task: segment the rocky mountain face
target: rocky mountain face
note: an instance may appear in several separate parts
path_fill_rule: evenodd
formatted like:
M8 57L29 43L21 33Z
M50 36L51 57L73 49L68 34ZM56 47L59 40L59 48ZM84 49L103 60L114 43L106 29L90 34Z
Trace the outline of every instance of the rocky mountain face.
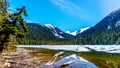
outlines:
M94 26L82 33L82 35L88 34L91 33L99 32L112 30L119 29L120 27L120 9L116 10L112 12L99 22Z
M28 35L29 36L29 35L33 35L34 36L35 35L36 37L42 36L42 38L46 38L46 37L51 39L51 38L54 38L54 39L70 39L74 37L74 36L64 32L55 26L53 26L51 24L35 24L35 23L27 23L28 28L30 32L30 34ZM36 35L37 35L37 36Z
M74 36L67 33L66 33L58 28L59 27L53 26L50 24L44 24L46 25L42 25L47 29L56 37L62 39L70 39L74 37Z
M119 44L120 42L120 9L112 12L99 22L94 26L80 34L79 34L77 43L80 44Z

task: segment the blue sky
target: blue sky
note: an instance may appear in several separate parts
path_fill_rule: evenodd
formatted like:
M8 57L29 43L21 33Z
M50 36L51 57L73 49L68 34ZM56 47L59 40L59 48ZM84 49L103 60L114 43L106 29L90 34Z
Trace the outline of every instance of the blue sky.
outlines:
M38 23L43 24L51 24L55 26L56 26L64 31L75 31L81 29L79 28L89 27L93 26L106 16L108 14L114 10L119 9L120 7L120 0L108 0L110 1L106 0L9 0L10 4L10 9L14 11L15 11L15 8L19 7L26 6L27 11L28 13L28 17L25 18L25 20Z

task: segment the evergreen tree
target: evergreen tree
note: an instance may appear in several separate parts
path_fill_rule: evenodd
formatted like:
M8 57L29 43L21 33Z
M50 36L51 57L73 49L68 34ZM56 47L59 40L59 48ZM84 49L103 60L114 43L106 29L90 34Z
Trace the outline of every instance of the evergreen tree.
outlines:
M24 16L28 16L27 15L25 8L26 7L18 8L17 9L18 12L11 14L10 14L7 12L8 8L6 4L7 4L7 0L0 0L0 9L1 7L0 12L1 12L0 15L1 13L0 17L4 18L2 20L1 18L0 24L1 22L0 27L1 28L2 28L0 31L0 36L3 36L3 38L0 45L0 53L3 51L5 43L7 43L9 40L10 35L13 35L17 37L24 37L25 34L28 33L28 30L25 24L25 22L23 18L22 19L22 14L23 12Z

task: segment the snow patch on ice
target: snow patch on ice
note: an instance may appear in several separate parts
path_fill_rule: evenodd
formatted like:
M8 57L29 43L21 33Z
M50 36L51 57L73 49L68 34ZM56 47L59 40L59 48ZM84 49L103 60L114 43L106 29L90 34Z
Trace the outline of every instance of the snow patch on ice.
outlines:
M93 49L97 51L102 51L110 53L120 53L120 45L53 45L55 46L51 45L20 45L17 47L23 47L36 48L42 48L56 50L61 50L72 51L81 52L85 52L92 51L86 48L87 47Z
M97 51L102 51L110 53L120 53L120 45L93 45L95 46L91 45L92 46L87 45L84 47L88 47Z
M90 50L82 46L78 45L54 45L56 46L50 45L27 45L29 46L24 45L21 45L17 47L25 47L38 48L50 49L55 50L63 50L70 51L83 52L90 51Z

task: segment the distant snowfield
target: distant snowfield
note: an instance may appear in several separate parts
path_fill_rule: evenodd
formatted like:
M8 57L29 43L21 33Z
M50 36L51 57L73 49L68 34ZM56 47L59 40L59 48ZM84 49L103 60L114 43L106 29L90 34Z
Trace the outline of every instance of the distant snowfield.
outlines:
M120 45L87 45L83 47L88 47L97 51L102 51L110 53L120 53Z
M96 51L104 51L104 52L108 52L108 53L120 53L120 45L18 45L18 47L24 47L24 48L44 48L44 49L52 49L52 50L67 50L67 51L76 51L76 52L88 52L88 51L91 51L90 49L96 50ZM89 49L89 48L91 48Z

